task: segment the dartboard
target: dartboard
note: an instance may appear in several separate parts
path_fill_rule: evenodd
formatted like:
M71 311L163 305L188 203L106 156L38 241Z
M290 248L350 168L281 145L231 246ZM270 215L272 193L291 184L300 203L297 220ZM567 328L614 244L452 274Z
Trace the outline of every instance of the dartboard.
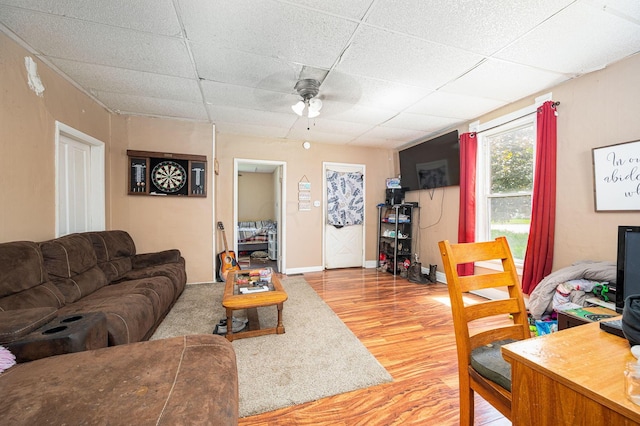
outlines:
M182 166L176 162L172 161L162 161L155 166L152 171L152 180L154 185L159 189L165 192L171 193L179 191L186 184L186 172Z

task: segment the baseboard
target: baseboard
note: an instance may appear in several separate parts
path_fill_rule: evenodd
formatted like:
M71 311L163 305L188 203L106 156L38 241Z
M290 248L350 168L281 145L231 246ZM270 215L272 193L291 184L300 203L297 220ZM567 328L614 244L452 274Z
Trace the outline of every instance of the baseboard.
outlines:
M364 269L365 268L369 269L376 268L377 268L377 261L373 260L368 260L370 261L365 261Z
M292 268L287 268L285 272L286 275L292 275L308 273L313 272L320 272L324 270L324 267L320 266L311 266L313 267Z
M292 275L323 271L325 268L321 266L309 266L311 267L292 268L288 268L285 273L287 275ZM369 261L365 261L364 268L368 269L372 269L377 267L377 262L370 260ZM445 274L440 272L436 272L436 277L438 282L442 282L446 283L446 279ZM421 269L423 274L429 274L429 268L422 267Z

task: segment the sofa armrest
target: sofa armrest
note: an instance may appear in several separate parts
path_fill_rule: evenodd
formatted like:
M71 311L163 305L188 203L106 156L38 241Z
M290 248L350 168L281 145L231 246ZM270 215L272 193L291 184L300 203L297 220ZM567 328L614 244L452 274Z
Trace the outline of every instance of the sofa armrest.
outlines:
M4 311L0 311L0 344L10 343L20 339L30 333L34 330L51 321L56 315L57 309L52 307L40 307L38 308L30 308Z
M181 255L180 251L176 249L172 249L159 252L151 253L139 254L132 256L131 260L133 269L140 269L152 266L170 263L176 263L180 261Z

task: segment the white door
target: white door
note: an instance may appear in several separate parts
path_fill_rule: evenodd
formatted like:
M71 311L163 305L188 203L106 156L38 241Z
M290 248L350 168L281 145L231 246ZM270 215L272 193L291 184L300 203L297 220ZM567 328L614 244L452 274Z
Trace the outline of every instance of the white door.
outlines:
M344 268L351 267L360 267L364 266L364 221L362 224L338 227L329 223L327 211L328 206L327 201L327 171L348 172L359 172L363 174L362 195L364 199L364 182L365 166L356 164L330 163L324 163L324 169L323 188L325 204L324 217L324 265L326 269Z
M56 236L61 236L73 233L105 229L105 190L104 167L104 144L97 140L57 121L56 157Z
M71 233L88 231L90 221L89 217L90 183L89 177L91 173L90 154L90 147L66 137L60 137L58 157L59 161L58 190L59 235L66 235Z

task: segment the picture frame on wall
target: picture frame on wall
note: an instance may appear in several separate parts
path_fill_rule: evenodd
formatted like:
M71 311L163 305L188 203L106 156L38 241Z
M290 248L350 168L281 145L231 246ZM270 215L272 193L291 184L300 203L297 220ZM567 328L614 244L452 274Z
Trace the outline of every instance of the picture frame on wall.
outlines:
M592 150L592 156L594 176L594 199L596 211L635 211L640 210L640 140L594 148Z

